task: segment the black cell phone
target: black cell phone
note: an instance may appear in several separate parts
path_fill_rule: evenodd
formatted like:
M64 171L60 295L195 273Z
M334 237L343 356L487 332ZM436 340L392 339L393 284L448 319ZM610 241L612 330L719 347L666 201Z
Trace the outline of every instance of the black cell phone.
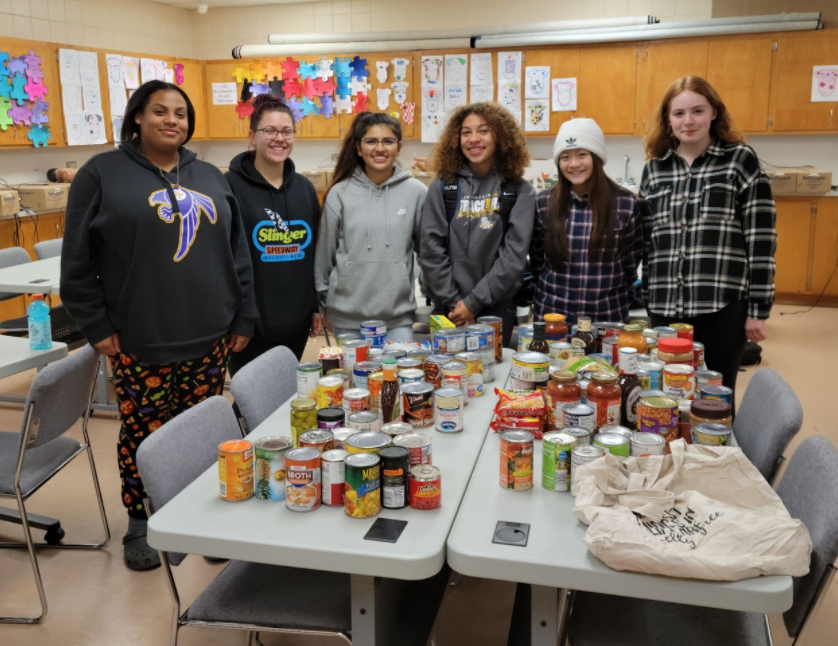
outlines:
M384 518L378 518L365 535L365 540L369 540L396 543L407 524L408 521Z

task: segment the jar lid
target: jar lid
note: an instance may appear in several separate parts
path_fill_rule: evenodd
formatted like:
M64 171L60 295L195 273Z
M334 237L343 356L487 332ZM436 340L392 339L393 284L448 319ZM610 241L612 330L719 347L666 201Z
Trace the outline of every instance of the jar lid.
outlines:
M628 324L622 327L622 331L632 333L641 333L644 329L639 325L632 324Z
M296 399L291 402L291 407L296 410L312 410L316 408L316 401L311 399L305 398L299 398L301 399Z
M563 383L576 383L578 378L576 372L564 371L556 371L551 373L551 377L556 381Z
M661 338L658 343L658 350L669 354L678 355L692 353L693 349L693 343L691 340L682 338Z
M707 419L717 420L726 418L731 416L731 405L726 402L719 400L703 399L693 400L690 408L691 416L696 416Z
M551 314L545 314L543 318L545 321L553 323L556 322L564 322L566 318L564 314L549 313Z
M618 379L617 375L612 373L604 372L598 372L592 375L592 378L594 382L607 384L616 383Z

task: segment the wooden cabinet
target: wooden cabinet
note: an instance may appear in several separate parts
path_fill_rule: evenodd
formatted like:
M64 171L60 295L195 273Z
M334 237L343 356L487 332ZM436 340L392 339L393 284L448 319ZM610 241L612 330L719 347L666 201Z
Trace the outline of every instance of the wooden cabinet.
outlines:
M775 254L776 269L775 278L775 294L799 295L809 293L810 271L810 241L814 231L813 203L809 200L788 199L776 201L777 217L776 229L777 233L777 248Z
M236 81L232 75L238 61L206 61L204 72L206 88L206 112L207 134L209 139L245 139L249 129L249 119L240 119L233 105L214 105L212 101L212 83L228 83ZM241 84L237 84L237 92L241 91ZM245 68L247 63L239 64Z
M524 51L524 66L550 66L550 79L565 78L580 78L580 50L576 48L555 48L551 49L532 49ZM529 132L526 136L535 136L554 137L563 123L580 115L578 111L567 111L549 112L550 128L548 132ZM577 109L580 103L577 99Z
M816 207L812 264L811 293L817 297L823 292L825 296L838 296L838 239L838 198L824 198L817 201Z
M636 80L638 45L629 45L588 47L580 50L578 86L578 116L595 119L605 134L632 134L635 123L635 111L632 99L636 93Z
M767 131L772 56L774 39L769 35L753 37L729 37L709 41L709 47L707 79L720 95L733 118L734 124L740 130L754 133Z

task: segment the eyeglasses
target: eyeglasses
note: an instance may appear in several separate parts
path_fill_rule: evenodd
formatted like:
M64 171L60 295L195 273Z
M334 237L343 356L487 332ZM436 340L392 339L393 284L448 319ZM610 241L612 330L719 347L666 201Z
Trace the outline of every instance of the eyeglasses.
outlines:
M385 138L380 140L373 138L365 138L361 140L363 144L371 148L374 148L381 144L386 148L391 148L397 145L400 142L394 138Z
M291 140L295 138L296 133L294 129L290 128L286 128L281 130L271 127L254 129L254 132L261 132L269 139L274 139L281 135L286 140Z

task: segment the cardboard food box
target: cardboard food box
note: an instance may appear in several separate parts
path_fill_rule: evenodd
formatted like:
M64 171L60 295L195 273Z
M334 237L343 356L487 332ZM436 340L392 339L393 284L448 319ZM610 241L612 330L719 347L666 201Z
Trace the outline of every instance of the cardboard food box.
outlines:
M430 185L436 177L435 173L427 171L417 170L412 170L413 177L421 182L427 186L431 186Z
M798 175L801 169L793 168L773 168L766 171L774 195L793 194L797 192L797 187Z
M47 210L62 209L66 207L70 183L52 183L54 184L36 185L20 185L18 188L21 206L39 211Z
M817 194L826 193L831 190L832 178L832 172L821 169L800 169L797 178L797 188L795 192L805 194Z
M329 171L325 169L316 169L312 170L302 171L302 175L308 178L313 184L315 189L319 191L323 191L327 189L329 185Z
M0 215L5 216L14 216L20 211L20 198L17 190L9 189L0 190Z
M446 317L442 315L430 315L430 328L432 332L440 329L451 328L457 327Z

